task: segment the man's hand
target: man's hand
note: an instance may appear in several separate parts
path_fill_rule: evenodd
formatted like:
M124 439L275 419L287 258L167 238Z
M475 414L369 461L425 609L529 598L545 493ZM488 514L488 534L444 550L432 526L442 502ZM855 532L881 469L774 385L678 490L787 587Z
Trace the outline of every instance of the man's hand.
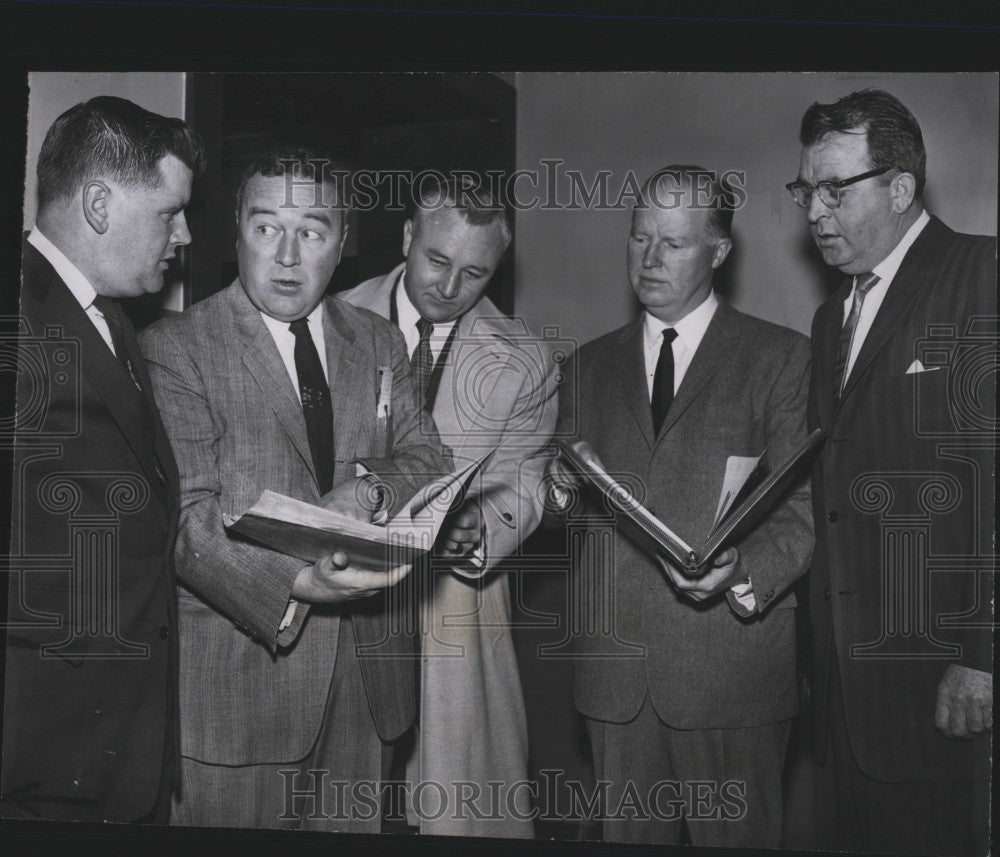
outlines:
M356 479L349 480L333 488L321 498L321 505L325 508L354 519L371 523L374 513L378 511L379 501L378 492L373 489L373 480L364 477Z
M482 541L485 526L481 507L477 501L468 499L457 512L447 518L439 535L439 546L443 548L442 555L458 557L463 556L476 548Z
M740 582L739 555L735 548L728 548L713 559L706 573L698 578L689 577L665 558L658 556L661 566L676 588L693 600L700 602L728 589L736 583Z
M949 664L938 686L935 716L935 725L945 736L952 738L969 739L992 728L992 690L993 678L991 673L955 664Z
M303 568L296 577L291 594L293 599L315 603L340 603L372 596L383 590L393 587L409 574L412 566L408 564L395 567L387 572L374 571L351 568L346 553L339 551L317 561L314 565Z

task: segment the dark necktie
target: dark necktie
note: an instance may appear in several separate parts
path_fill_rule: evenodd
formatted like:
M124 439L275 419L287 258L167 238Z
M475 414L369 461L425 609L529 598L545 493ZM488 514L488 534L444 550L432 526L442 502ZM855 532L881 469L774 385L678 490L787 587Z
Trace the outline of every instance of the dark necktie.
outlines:
M420 337L418 344L411 358L411 365L420 399L421 407L425 401L427 390L433 371L434 363L430 345L430 338L433 331L433 324L422 317L417 321L417 327Z
M315 344L309 331L307 319L303 318L291 323L289 328L296 338L294 356L300 394L311 454L317 477L320 495L325 494L332 488L334 463L333 421L330 391Z
M880 280L879 276L869 272L856 275L852 308L843 326L838 340L834 366L835 400L839 398L847 380L847 366L853 340L866 294Z
M118 302L104 295L96 295L93 303L102 314L109 328L116 357L125 369L137 389L141 392L143 388L126 346L124 332L124 325L128 323Z
M663 332L663 340L654 376L651 404L654 434L658 435L674 398L674 363L672 345L677 336L675 328L665 328Z

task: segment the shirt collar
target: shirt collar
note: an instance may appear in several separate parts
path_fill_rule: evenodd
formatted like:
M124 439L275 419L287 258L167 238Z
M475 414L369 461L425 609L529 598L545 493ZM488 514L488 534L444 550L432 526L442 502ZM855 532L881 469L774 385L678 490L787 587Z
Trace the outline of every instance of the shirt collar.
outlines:
M695 350L706 332L719 302L716 294L713 289L704 301L697 307L673 325L669 325L654 316L647 310L645 311L644 330L646 347L653 347L657 342L664 329L671 326L676 330L678 338L685 347L690 349Z
M405 287L405 267L399 278L399 285L396 291L396 306L398 323L401 330L416 329L417 323L421 316L419 312L410 299ZM432 336L440 337L449 333L459 319L455 319L449 322L432 324Z
M925 209L907 231L901 240L887 257L872 269L872 273L876 274L882 283L889 283L895 276L906 254L930 219L929 215Z
M27 240L51 265L85 311L90 308L97 294L95 290L82 272L44 235L36 224L28 235Z
M294 336L290 330L290 322L279 320L272 317L262 311L259 313L272 335ZM317 332L322 333L323 302L322 300L306 318L314 342L322 341L317 338Z

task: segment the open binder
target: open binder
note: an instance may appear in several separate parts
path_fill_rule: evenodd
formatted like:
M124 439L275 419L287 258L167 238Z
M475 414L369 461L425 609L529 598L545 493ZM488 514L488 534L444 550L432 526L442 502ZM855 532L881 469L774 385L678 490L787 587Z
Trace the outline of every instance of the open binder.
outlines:
M803 471L805 461L824 439L825 431L817 428L795 448L786 460L769 472L764 468L762 460L766 451L754 459L739 459L754 464L732 479L727 466L727 476L713 526L706 538L697 546L690 545L638 502L627 488L615 480L597 464L584 458L568 443L560 441L560 450L571 471L607 498L618 523L630 538L650 554L664 556L693 577L723 548L738 541L754 528ZM730 457L730 466L737 457Z
M385 572L398 565L410 563L431 549L445 519L468 494L491 450L486 455L449 475L433 481L417 491L406 505L383 526L356 520L333 511L265 489L251 508L238 517L225 516L224 523L228 529L284 554L312 563L339 550L346 552L353 567ZM483 557L472 554L466 561L481 565Z

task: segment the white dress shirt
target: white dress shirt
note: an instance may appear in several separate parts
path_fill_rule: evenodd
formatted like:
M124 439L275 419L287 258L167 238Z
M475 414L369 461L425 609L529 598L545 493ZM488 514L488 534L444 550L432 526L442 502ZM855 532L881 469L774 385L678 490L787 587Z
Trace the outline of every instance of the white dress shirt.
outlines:
M920 215L893 250L886 258L872 269L872 273L878 276L879 280L866 293L853 337L844 376L845 380L849 377L865 339L870 331L878 311L906 253L929 221L930 217L925 209ZM857 279L855 276L850 293L845 300L842 325L846 321L852 307Z
M718 298L713 290L699 306L673 325L669 325L650 314L648 309L645 313L644 328L644 347L645 365L648 393L652 402L654 377L662 343L663 331L668 327L673 327L678 333L672 344L674 364L674 393L676 394L698 347L704 336L718 306Z
M294 355L296 338L290 329L290 322L275 319L261 311L261 317L271 334L293 386L297 397L301 400L298 375L296 368ZM306 317L309 331L318 353L325 377L329 379L323 327L323 304L322 302Z
M113 354L116 354L107 320L94 303L97 293L84 275L35 225L26 239L52 266L73 295Z
M416 324L420 318L420 314L409 298L405 288L405 269L400 278L399 285L396 289L396 307L398 323L406 343L408 355L411 359L419 343L420 335ZM430 338L430 347L433 358L436 363L451 332L459 320L456 319L445 323L434 324L432 330Z

